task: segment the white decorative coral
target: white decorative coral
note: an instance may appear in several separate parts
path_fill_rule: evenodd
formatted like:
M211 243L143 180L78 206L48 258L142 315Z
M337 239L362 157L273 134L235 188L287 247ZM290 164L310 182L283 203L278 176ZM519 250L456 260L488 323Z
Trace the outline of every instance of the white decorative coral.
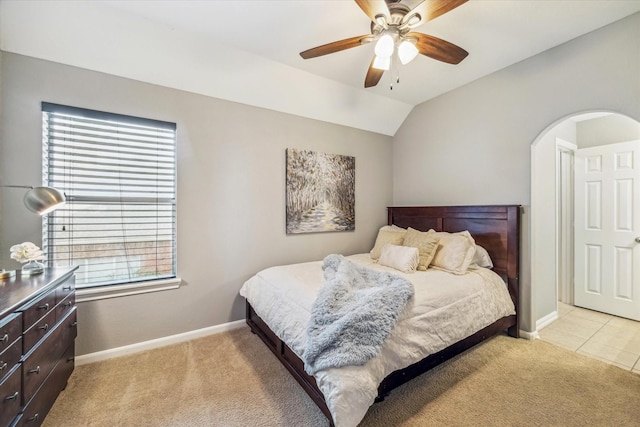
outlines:
M37 246L31 242L25 242L20 244L15 245L10 248L11 258L18 261L18 262L23 263L30 261L42 260L44 257L42 250Z

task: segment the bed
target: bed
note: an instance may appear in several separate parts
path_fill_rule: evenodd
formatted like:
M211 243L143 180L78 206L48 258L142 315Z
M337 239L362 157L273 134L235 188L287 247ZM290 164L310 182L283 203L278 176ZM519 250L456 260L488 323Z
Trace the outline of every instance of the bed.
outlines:
M375 360L368 369L374 372L369 381L369 373L358 366L322 370L313 376L308 375L300 355L300 331L304 329L304 313L308 313L310 303L315 297L316 288L303 286L286 275L294 271L299 283L316 281L321 265L310 263L268 269L250 279L240 292L246 299L246 320L251 329L277 357L327 417L331 426L355 426L367 410L369 400L380 401L395 388L443 362L494 335L506 331L510 336L518 337L519 325L518 319L520 207L515 205L483 206L388 207L388 224L406 229L410 227L422 231L432 230L453 233L467 230L478 245L486 249L493 264L492 273L479 272L470 276L499 276L500 285L508 290L505 294L512 304L512 311L486 325L474 321L475 327L454 342L427 354L412 350L411 357L398 357L390 362ZM284 311L281 306L276 307L282 314L269 313L268 309L260 308L260 292L275 292L268 298L278 300L294 298ZM350 382L362 376L364 383L376 381L375 397L362 391L359 383ZM405 342L404 338L390 337L385 342L382 353L388 352L399 342ZM359 254L349 257L354 263L370 263L373 268L383 268L371 263L367 255ZM268 291L264 277L281 286L281 291ZM449 280L444 275L455 275L428 270L427 274ZM332 387L344 387L334 394ZM446 330L446 325L440 326L434 330ZM288 311L292 312L291 320L287 319ZM295 316L293 312L300 312L303 316ZM309 267L313 268L313 273L308 273ZM270 320L268 325L263 318ZM355 409L350 407L352 401Z

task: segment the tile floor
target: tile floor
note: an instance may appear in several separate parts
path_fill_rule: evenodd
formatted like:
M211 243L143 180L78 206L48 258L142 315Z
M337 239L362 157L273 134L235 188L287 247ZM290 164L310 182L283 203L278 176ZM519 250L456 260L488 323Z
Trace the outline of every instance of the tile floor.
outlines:
M630 320L569 305L559 302L559 318L539 331L540 338L544 340L578 353L593 357L622 368L640 374L640 322Z

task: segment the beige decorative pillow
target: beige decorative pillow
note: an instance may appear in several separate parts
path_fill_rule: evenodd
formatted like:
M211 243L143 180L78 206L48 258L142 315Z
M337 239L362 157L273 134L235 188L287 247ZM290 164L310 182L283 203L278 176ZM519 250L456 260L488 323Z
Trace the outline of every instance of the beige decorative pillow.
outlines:
M372 259L378 260L380 257L382 249L385 244L402 245L406 231L406 230L398 227L392 226L382 226L379 231L373 248L370 252L370 255Z
M431 263L431 267L456 274L464 274L467 270L475 254L475 241L468 231L464 231L456 233L438 232L429 229L429 233L439 237L438 248L434 257Z
M380 257L378 261L379 264L396 269L405 273L410 273L415 272L419 262L419 249L414 247L401 246L389 244L385 244L382 249Z
M419 251L419 263L417 269L420 271L426 271L433 259L438 248L438 242L441 238L434 233L422 232L409 227L404 237L403 246L416 247Z

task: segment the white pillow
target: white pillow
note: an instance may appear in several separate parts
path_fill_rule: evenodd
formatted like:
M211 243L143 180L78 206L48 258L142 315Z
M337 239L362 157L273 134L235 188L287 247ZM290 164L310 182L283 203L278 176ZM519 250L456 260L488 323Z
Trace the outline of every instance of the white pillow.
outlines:
M430 266L434 268L456 274L465 274L472 260L475 253L475 242L468 231L464 231L455 233L441 232L436 232L430 229L428 233L435 233L440 239L438 243L438 248Z
M387 244L382 247L381 255L378 261L379 264L396 269L405 273L410 273L415 272L419 262L419 248Z
M494 266L491 259L489 254L486 249L479 245L475 245L476 250L474 256L470 264L475 264L481 267L487 268L491 269Z
M370 252L370 257L375 260L379 259L383 247L386 244L402 245L406 231L406 230L399 227L393 226L384 226L380 228L373 248Z

